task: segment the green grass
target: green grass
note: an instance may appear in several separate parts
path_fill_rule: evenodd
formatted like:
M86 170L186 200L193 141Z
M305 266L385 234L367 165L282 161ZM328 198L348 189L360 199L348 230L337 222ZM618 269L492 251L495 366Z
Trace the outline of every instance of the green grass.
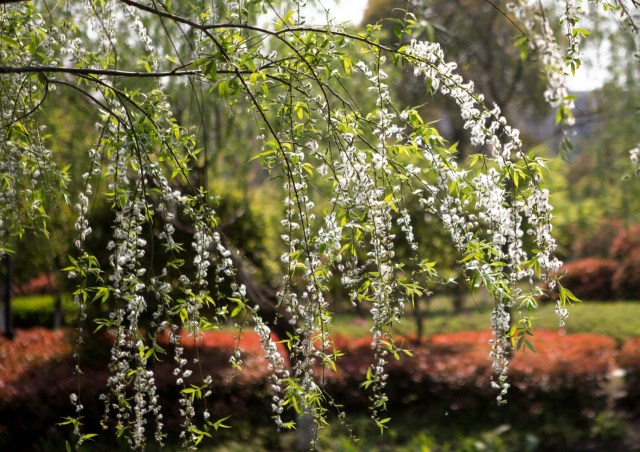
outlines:
M640 301L627 301L605 302L588 301L574 304L569 310L570 316L566 323L565 330L569 333L592 333L606 335L620 341L630 337L640 337ZM429 335L450 332L488 330L492 306L490 302L480 299L467 299L463 311L455 312L448 297L435 297L428 305L423 302L424 318L424 334ZM334 332L359 336L368 334L371 323L355 314L346 313L335 315ZM558 323L554 304L550 302L542 303L539 309L530 315L535 318L533 328L544 329L558 329ZM415 321L410 307L399 325L394 326L393 331L398 334L415 334L416 328ZM513 317L519 318L516 310Z
M632 337L640 337L640 301L626 301L606 302L587 301L570 306L570 316L564 329L569 333L591 333L607 335L619 341ZM429 303L422 302L424 335L429 335L452 332L488 330L492 304L483 297L468 298L462 311L456 313L449 298L444 296L432 297ZM16 296L12 304L16 327L26 327L39 325L48 327L52 326L55 300L53 295ZM368 334L371 327L370 318L360 316L354 313L341 313L335 315L334 332L346 335L361 336ZM541 303L539 310L532 314L535 328L542 329L558 329L558 323L554 303ZM407 312L401 323L394 326L393 333L412 336L417 331L411 307L408 307ZM64 324L71 324L78 310L69 297L65 296L63 300Z
M12 299L12 309L15 326L20 328L38 326L53 327L55 308L55 296L46 294L48 295L41 295L19 296ZM62 301L63 324L68 324L72 323L76 316L77 308L69 296L63 296Z

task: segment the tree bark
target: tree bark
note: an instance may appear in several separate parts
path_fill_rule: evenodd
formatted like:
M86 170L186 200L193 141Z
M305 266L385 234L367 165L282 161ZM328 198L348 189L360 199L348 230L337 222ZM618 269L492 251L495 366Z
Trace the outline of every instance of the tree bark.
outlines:
M4 325L5 327L4 336L11 340L15 335L15 331L13 323L13 316L11 302L12 271L13 262L7 253L5 256L6 272L5 277L4 298Z

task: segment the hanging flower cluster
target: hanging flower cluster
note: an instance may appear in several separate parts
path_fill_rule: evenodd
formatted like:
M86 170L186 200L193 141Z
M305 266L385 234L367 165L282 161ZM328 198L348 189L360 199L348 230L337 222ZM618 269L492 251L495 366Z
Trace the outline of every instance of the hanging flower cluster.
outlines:
M640 164L640 146L629 150L629 156L630 160L634 167L637 173L639 172Z
M152 0L86 1L81 9L65 2L89 28L85 35L67 24L68 16L51 16L56 28L40 44L46 61L33 70L31 56L23 54L30 26L45 26L29 6L13 5L0 12L0 34L18 42L0 41L1 62L15 71L2 76L0 148L1 203L0 254L10 249L7 237L19 230L17 185L28 186L29 207L44 218L43 200L51 193L41 187L64 186L64 176L45 147L35 112L47 90L55 87L79 94L95 106L101 119L97 127L98 141L87 153L90 168L82 178L83 192L74 195L76 250L68 274L79 284L74 298L81 307L80 326L85 329L91 303L99 304L108 314L92 321L113 336L103 422L128 437L130 448L143 449L151 426L160 445L166 436L150 361L165 354L159 336L168 336L182 422L183 448L195 447L218 427L205 401L211 393L211 377L200 374L198 359L188 358L183 345L187 340L197 344L203 331L219 328L242 311L253 321L271 370L272 407L278 427L294 427L282 415L290 407L322 424L327 411L323 376L334 368L340 354L331 341L334 283L371 315L374 357L363 385L371 394L373 418L384 429L388 361L406 351L395 343L390 327L402 320L407 303L428 293L427 286L438 278L437 258L428 244L416 239L417 222L409 205L440 220L460 255L460 270L472 289L486 288L493 299L491 350L500 402L506 395L509 358L514 337L532 334L528 311L536 307L535 277L554 285L560 263L554 256L549 194L542 185L543 161L524 153L518 130L511 127L497 106L489 106L471 82L462 78L437 44L415 41L397 51L383 46L371 34L353 35L341 29L304 27L303 1L295 2L296 10L282 15L270 2L239 0L198 11ZM183 115L176 114L160 78L185 80L192 93L207 92L230 116L246 114L254 118L258 131L256 155L282 188L283 212L281 226L283 276L275 303L280 316L269 322L238 278L240 257L220 230L214 195L196 184L209 175L200 163L209 159ZM412 68L431 92L454 100L476 152L468 165L461 163L455 146L449 146L432 124L425 124L415 108L399 109L388 86L389 57ZM537 33L532 41L543 57L549 81L545 97L552 105L568 111L573 104L564 84L566 64L547 20L528 1L512 5L512 10ZM110 211L110 234L105 257L92 250L93 230L92 206ZM580 56L575 3L568 0L562 21L570 37L567 53L577 67ZM566 317L566 294L562 290L557 310L561 323ZM276 322L287 322L288 337L274 338ZM396 250L400 239L410 247L410 257L401 259ZM83 403L79 392L70 398L80 417ZM241 371L242 353L238 348L229 359ZM144 54L133 63L122 56L128 51ZM514 330L512 311L526 311ZM287 346L289 361L277 349L278 339ZM350 94L352 80L357 80L361 98ZM130 87L123 78L137 78L140 86ZM275 23L262 26L266 10ZM76 420L80 443L85 439Z
M563 52L556 39L549 17L552 12L546 11L543 3L536 0L521 0L507 3L507 8L523 23L528 35L529 46L539 55L542 61L547 82L547 88L544 93L545 101L552 107L557 109L559 121L563 125L571 126L575 122L572 112L575 106L573 99L569 94L566 84L567 75L574 73L580 66L582 59L580 48L580 39L586 32L575 26L579 19L579 11L576 7L575 0L567 0L563 1L565 8L560 20L566 31L565 35L568 41L567 49Z
M52 152L44 142L46 131L41 119L34 114L47 98L49 88L42 85L34 74L20 74L13 76L1 76L0 84L3 100L0 104L0 258L14 250L14 241L22 236L27 229L34 229L46 235L49 221L47 211L55 195L50 193L52 189L59 195L63 194L67 183L67 176L55 163ZM33 55L20 51L20 37L29 35L30 29L38 29L44 25L43 18L30 7L0 15L0 26L4 45L0 46L0 59L3 65L19 67L29 65ZM50 58L54 53L52 46L55 36L40 34L32 38L43 58Z
M443 53L438 44L413 41L405 50L416 74L425 76L430 88L455 99L475 146L487 146L491 157L483 157L485 164L492 163L487 171L470 179L466 171L460 171L451 157L443 162L442 174L449 177L440 177L441 187L434 187L429 191L442 193L444 210L441 215L456 245L466 256L463 260L466 272L481 280L497 300L491 323L494 332L493 351L494 366L502 388L501 397L509 386L504 382L507 371L509 349L510 311L524 299L531 299L531 295L524 294L515 286L519 280L534 277L534 268L539 268L542 279L552 279L562 263L553 257L556 245L550 233L550 207L546 191L541 189L538 174L540 163L529 159L523 153L518 130L511 128L497 106L487 110L482 95L475 94L473 83L464 81L455 71L455 64L445 62ZM524 246L523 234L533 234L538 250L531 257ZM497 257L504 267L498 269L485 260L487 252ZM453 183L468 199L461 199L451 194L449 187ZM475 211L469 212L469 195L475 199ZM485 243L478 234L479 226L489 238ZM429 158L433 160L435 155L432 151ZM530 226L525 228L525 218ZM473 188L471 194L465 188Z

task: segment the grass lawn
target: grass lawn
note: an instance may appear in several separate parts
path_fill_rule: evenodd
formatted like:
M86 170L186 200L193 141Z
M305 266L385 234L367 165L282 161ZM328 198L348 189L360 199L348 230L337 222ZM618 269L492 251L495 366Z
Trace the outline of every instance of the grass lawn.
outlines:
M587 301L570 306L570 316L566 323L565 330L569 333L591 333L607 335L619 341L632 337L640 337L640 301L626 301L606 302ZM423 302L424 318L424 334L428 335L451 332L482 330L488 329L492 305L489 301L469 298L462 312L455 312L449 299L441 296L433 298L429 305ZM344 313L336 315L334 331L342 334L365 335L369 332L370 322L355 314ZM558 323L553 302L541 303L540 308L534 314L534 328L545 329L558 329ZM408 314L399 325L394 327L395 332L401 334L415 334L416 328L415 322L409 307Z
M52 327L53 325L55 309L55 299L54 295L45 294L41 295L17 296L12 301L12 310L14 318L14 323L17 328L21 328L37 326ZM70 296L62 296L62 307L63 323L67 325L71 324L75 320L77 313L77 308Z
M570 316L564 329L569 333L591 333L607 335L619 341L632 337L640 337L640 301L621 301L610 302L587 301L574 304L570 309ZM451 332L484 330L488 328L492 304L482 297L468 298L462 311L456 313L449 298L444 296L436 296L427 304L423 299L421 307L424 312L424 334L428 335ZM16 296L12 304L17 327L22 327L39 325L49 327L53 319L54 299L52 295ZM371 326L370 319L353 313L340 313L335 315L334 332L346 335L359 336L368 334ZM534 313L534 328L545 329L558 329L558 323L554 303L541 303L539 310ZM411 307L408 307L406 317L393 329L396 334L410 335L415 334L416 326ZM77 309L69 297L63 297L63 312L65 323L70 324L75 318Z

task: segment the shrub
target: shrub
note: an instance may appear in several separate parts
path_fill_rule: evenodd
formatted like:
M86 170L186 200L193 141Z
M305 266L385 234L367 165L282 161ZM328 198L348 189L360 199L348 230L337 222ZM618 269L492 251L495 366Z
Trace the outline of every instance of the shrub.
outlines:
M636 299L640 298L640 248L638 248L632 253L628 253L626 257L617 267L613 277L612 286L618 297L626 299Z
M514 423L541 422L542 417L556 416L583 422L583 413L604 407L606 379L613 366L616 344L608 337L586 334L561 336L554 332L540 331L531 339L538 353L516 352L511 367L509 405L498 409L494 400L496 393L490 384L491 362L487 352L490 332L469 332L435 335L416 345L409 339L404 340L412 350L413 358L400 354L399 361L391 357L386 391L390 397L389 410L416 408L434 417L448 411L471 424L481 418L492 422L498 419L512 418ZM0 446L4 447L48 434L61 436L60 428L54 426L65 416L73 414L69 394L80 390L88 431L99 431L98 421L103 409L99 396L104 390L108 373L104 364L82 363L83 373L79 380L74 375L75 361L71 354L71 346L62 331L52 332L41 329L19 330L14 342L0 339ZM193 383L202 375L211 375L213 395L208 402L209 410L220 418L232 414L230 424L238 429L238 423L265 424L270 418L269 374L258 337L254 332L246 332L239 344L242 351L243 371L238 373L229 367L228 361L237 344L234 333L216 332L205 334L196 341L184 339L185 357L199 357L199 364L189 364L194 372ZM325 369L325 390L340 404L352 411L370 406L359 387L373 358L370 337L355 338L339 336L335 338L335 347L345 354L339 361L335 372ZM158 388L167 432L176 429L181 421L175 401L179 390L175 385L174 362L168 358L152 366ZM102 335L87 342L81 356L109 353L109 335ZM636 350L635 361L640 371L640 361Z
M15 340L0 339L0 449L35 448L29 441L45 438L55 439L71 432L57 425L64 416L75 415L69 397L71 393L80 393L86 432L99 432L104 404L99 398L105 390L109 373L107 367L113 338L109 334L88 335L80 352L82 375L75 375L76 361L73 357L71 344L61 330L53 332L40 328L18 330ZM185 383L199 383L202 375L211 375L213 395L208 401L209 410L217 416L222 417L229 415L244 422L267 422L271 415L267 387L269 374L257 333L249 332L238 343L234 333L216 332L199 337L197 350L193 340L184 339L182 344L185 349L184 355L193 374ZM172 358L167 357L150 365L155 377L158 396L163 409L164 423L167 431L177 431L182 420L177 402L179 392L173 371L176 366ZM237 344L243 351L242 372L236 372L228 364ZM109 446L115 450L122 450L126 445L115 443ZM101 441L114 441L111 435L104 435ZM148 427L150 434L154 426L152 421ZM199 364L192 364L195 357L199 359Z
M588 257L595 257L606 258L611 256L611 249L616 238L624 229L622 221L618 219L606 219L594 225L588 224L580 224L572 223L564 226L559 233L563 235L563 242L567 248L566 255L575 260Z
M524 392L532 391L549 393L570 389L574 389L587 395L599 395L604 386L607 374L614 364L616 342L609 337L591 334L562 335L561 333L541 330L531 340L537 353L519 351L514 354L510 369L512 385ZM389 363L390 371L400 380L404 379L431 386L430 390L440 391L443 386L452 389L465 387L478 389L494 397L495 391L490 387L491 363L487 350L491 337L489 332L461 332L457 333L436 335L424 340L418 347L410 347L413 357L400 356L399 360L392 359ZM336 347L346 355L338 361L338 370L333 378L337 380L354 378L363 379L372 357L369 337L355 340L340 337L335 340ZM394 385L394 380L390 377L389 385Z
M607 376L614 366L616 343L609 337L590 334L561 335L555 332L540 331L531 339L538 353L516 352L512 362L509 381L512 385L506 406L498 407L495 401L496 391L490 386L491 362L487 352L487 346L491 336L489 332L467 332L437 335L425 340L418 346L412 348L413 358L402 356L397 361L391 358L387 388L390 410L405 412L414 410L424 420L439 419L446 413L448 421L460 428L469 430L507 423L517 428L521 428L541 439L540 450L567 450L570 443L585 433L585 429L594 413L601 411L606 405ZM337 373L328 375L327 390L352 411L366 407L368 402L356 388L365 378L367 366L372 362L370 339L364 338L354 341L342 337L335 345L346 355L339 360Z
M640 249L640 224L627 229L621 229L613 241L610 251L611 258L619 261L623 261L633 254L637 254Z
M516 353L511 366L512 380L514 386L525 392L529 391L550 393L570 390L576 392L582 398L604 398L608 374L615 366L615 360L617 353L617 348L615 340L609 337L595 334L570 334L566 335L561 332L547 331L538 331L531 339L536 350L536 354L530 354L526 351Z
M12 396L11 392L4 392L8 387L30 368L43 362L61 357L71 352L71 347L65 336L65 332L61 330L53 332L43 328L35 328L28 330L18 329L13 341L0 336L0 390L3 396Z
M74 365L70 355L72 347L62 330L52 332L43 328L34 328L27 330L17 330L15 338L11 341L4 338L0 339L0 448L10 449L19 444L24 451L30 447L29 439L42 436L54 431L56 422L60 422L62 415L72 415L72 407L69 401L69 394L78 388L73 386Z
M562 279L562 284L582 300L612 300L617 297L612 284L613 278L617 265L615 261L607 259L593 258L586 258L566 263L560 271L567 273Z
M640 412L640 337L628 339L624 342L619 355L618 363L626 372L625 380L626 386L626 395L627 401L635 405L636 412Z
M52 294L56 292L57 288L57 283L53 275L46 273L41 273L41 274L31 279L23 284L12 286L12 292L16 295Z

